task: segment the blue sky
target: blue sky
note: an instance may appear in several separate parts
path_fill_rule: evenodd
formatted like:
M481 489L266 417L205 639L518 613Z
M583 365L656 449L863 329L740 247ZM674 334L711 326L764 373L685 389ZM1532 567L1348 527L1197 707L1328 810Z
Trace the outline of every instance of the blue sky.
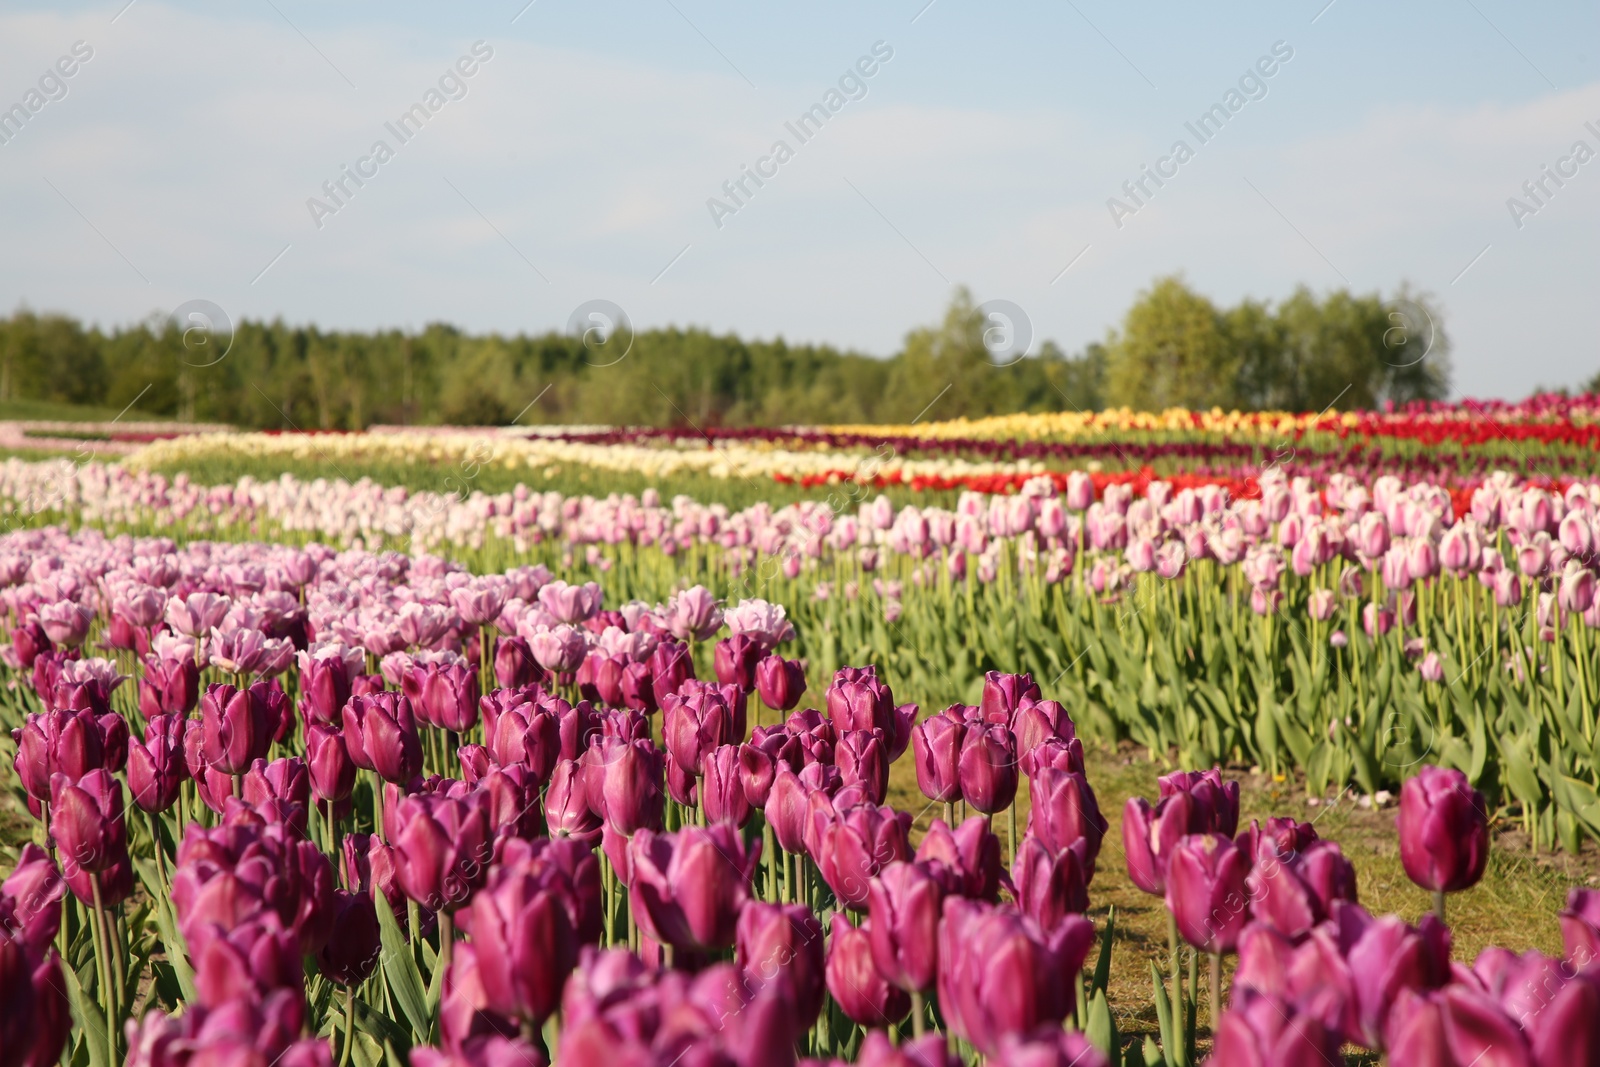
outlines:
M1600 152L1600 7L1575 2L1522 7L1506 1L1183 4L902 2L763 5L683 0L441 4L273 0L35 4L12 0L0 14L0 109L19 103L79 40L94 51L0 150L0 308L26 304L114 326L204 297L234 315L360 329L449 321L472 331L560 329L578 304L600 297L623 306L637 325L689 324L891 354L911 326L936 320L955 284L1024 307L1036 333L1074 351L1114 327L1137 291L1173 271L1219 302L1287 297L1296 284L1389 293L1406 281L1443 305L1461 394L1515 396L1541 385L1573 384L1600 370L1593 320L1600 161L1559 163L1580 139ZM386 129L481 41L491 54L410 140L402 144ZM1207 144L1185 130L1278 44L1292 53ZM786 128L877 46L891 55L803 145ZM1138 206L1121 189L1182 139L1194 155ZM1517 221L1506 203L1546 165L1577 171ZM371 176L335 206L321 186L360 164ZM735 205L720 188L758 164L772 175ZM394 157L361 164L381 138ZM760 164L783 139L793 158ZM1138 211L1113 221L1112 196Z

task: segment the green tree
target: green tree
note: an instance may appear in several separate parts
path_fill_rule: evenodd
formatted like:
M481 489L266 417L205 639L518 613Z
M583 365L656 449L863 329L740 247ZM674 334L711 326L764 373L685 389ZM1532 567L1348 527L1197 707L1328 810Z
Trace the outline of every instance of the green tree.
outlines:
M1227 334L1224 318L1208 299L1192 291L1177 277L1160 278L1150 290L1142 292L1125 316L1121 334L1113 334L1107 345L1106 400L1108 404L1156 411L1175 406L1203 409L1232 403L1238 358Z

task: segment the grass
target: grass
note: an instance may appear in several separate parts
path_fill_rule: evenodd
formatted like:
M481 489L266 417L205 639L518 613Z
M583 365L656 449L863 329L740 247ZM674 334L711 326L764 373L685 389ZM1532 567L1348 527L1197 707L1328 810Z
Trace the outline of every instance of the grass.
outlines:
M0 400L0 420L11 421L107 422L120 417L124 421L168 420L172 417L131 408L125 409L92 405L82 405L39 400Z

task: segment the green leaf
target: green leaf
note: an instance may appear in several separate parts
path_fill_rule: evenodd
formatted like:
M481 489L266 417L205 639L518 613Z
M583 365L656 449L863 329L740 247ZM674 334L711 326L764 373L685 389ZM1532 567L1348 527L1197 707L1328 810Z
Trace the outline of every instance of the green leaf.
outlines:
M1112 1067L1118 1067L1120 1059L1120 1040L1107 1001L1105 992L1101 990L1095 993L1089 1004L1084 1032L1089 1041L1108 1056Z
M427 1041L431 1019L427 1008L421 976L409 945L390 908L381 904L375 909L378 915L383 950L382 969L394 995L395 1001L411 1026L414 1044Z
M1172 1008L1160 969L1152 960L1150 964L1153 984L1154 999L1162 1048L1180 1049L1182 1045L1181 1037L1177 1034L1174 1022ZM1146 1057L1149 1061L1149 1040L1147 1037L1146 1050Z
M160 932L166 960L171 967L185 1002L194 1002L198 999L193 972L188 956L186 941L174 922L169 900L157 897L155 915Z
M1105 928L1102 935L1100 951L1092 978L1091 988L1094 992L1103 993L1107 990L1111 965L1116 918L1115 908L1113 905L1108 912Z
M83 1033L88 1049L90 1067L112 1067L107 1061L107 1030L105 1020L97 1005L85 995L75 973L69 968L63 966L61 970L66 984L71 1012L79 1028Z

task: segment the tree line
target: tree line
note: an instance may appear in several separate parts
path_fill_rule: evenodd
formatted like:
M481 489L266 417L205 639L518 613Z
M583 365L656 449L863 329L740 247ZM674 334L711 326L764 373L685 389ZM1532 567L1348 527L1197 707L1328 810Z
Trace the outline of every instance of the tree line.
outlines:
M1303 287L1278 304L1250 300L1222 309L1173 276L1140 293L1118 330L1070 355L1048 340L1015 361L991 356L997 321L985 317L965 289L957 289L941 321L909 331L899 352L884 359L823 345L801 345L672 327L590 336L471 334L435 323L419 331L346 332L250 320L239 323L222 358L220 341L159 317L106 332L62 315L20 310L0 322L0 401L36 400L120 408L136 400L138 413L262 428L355 429L374 424L509 424L570 423L691 426L914 421L1017 412L1170 407L1314 410L1372 408L1386 401L1439 398L1449 390L1449 345L1438 310L1424 297L1403 290L1392 298L1335 291L1319 296Z

